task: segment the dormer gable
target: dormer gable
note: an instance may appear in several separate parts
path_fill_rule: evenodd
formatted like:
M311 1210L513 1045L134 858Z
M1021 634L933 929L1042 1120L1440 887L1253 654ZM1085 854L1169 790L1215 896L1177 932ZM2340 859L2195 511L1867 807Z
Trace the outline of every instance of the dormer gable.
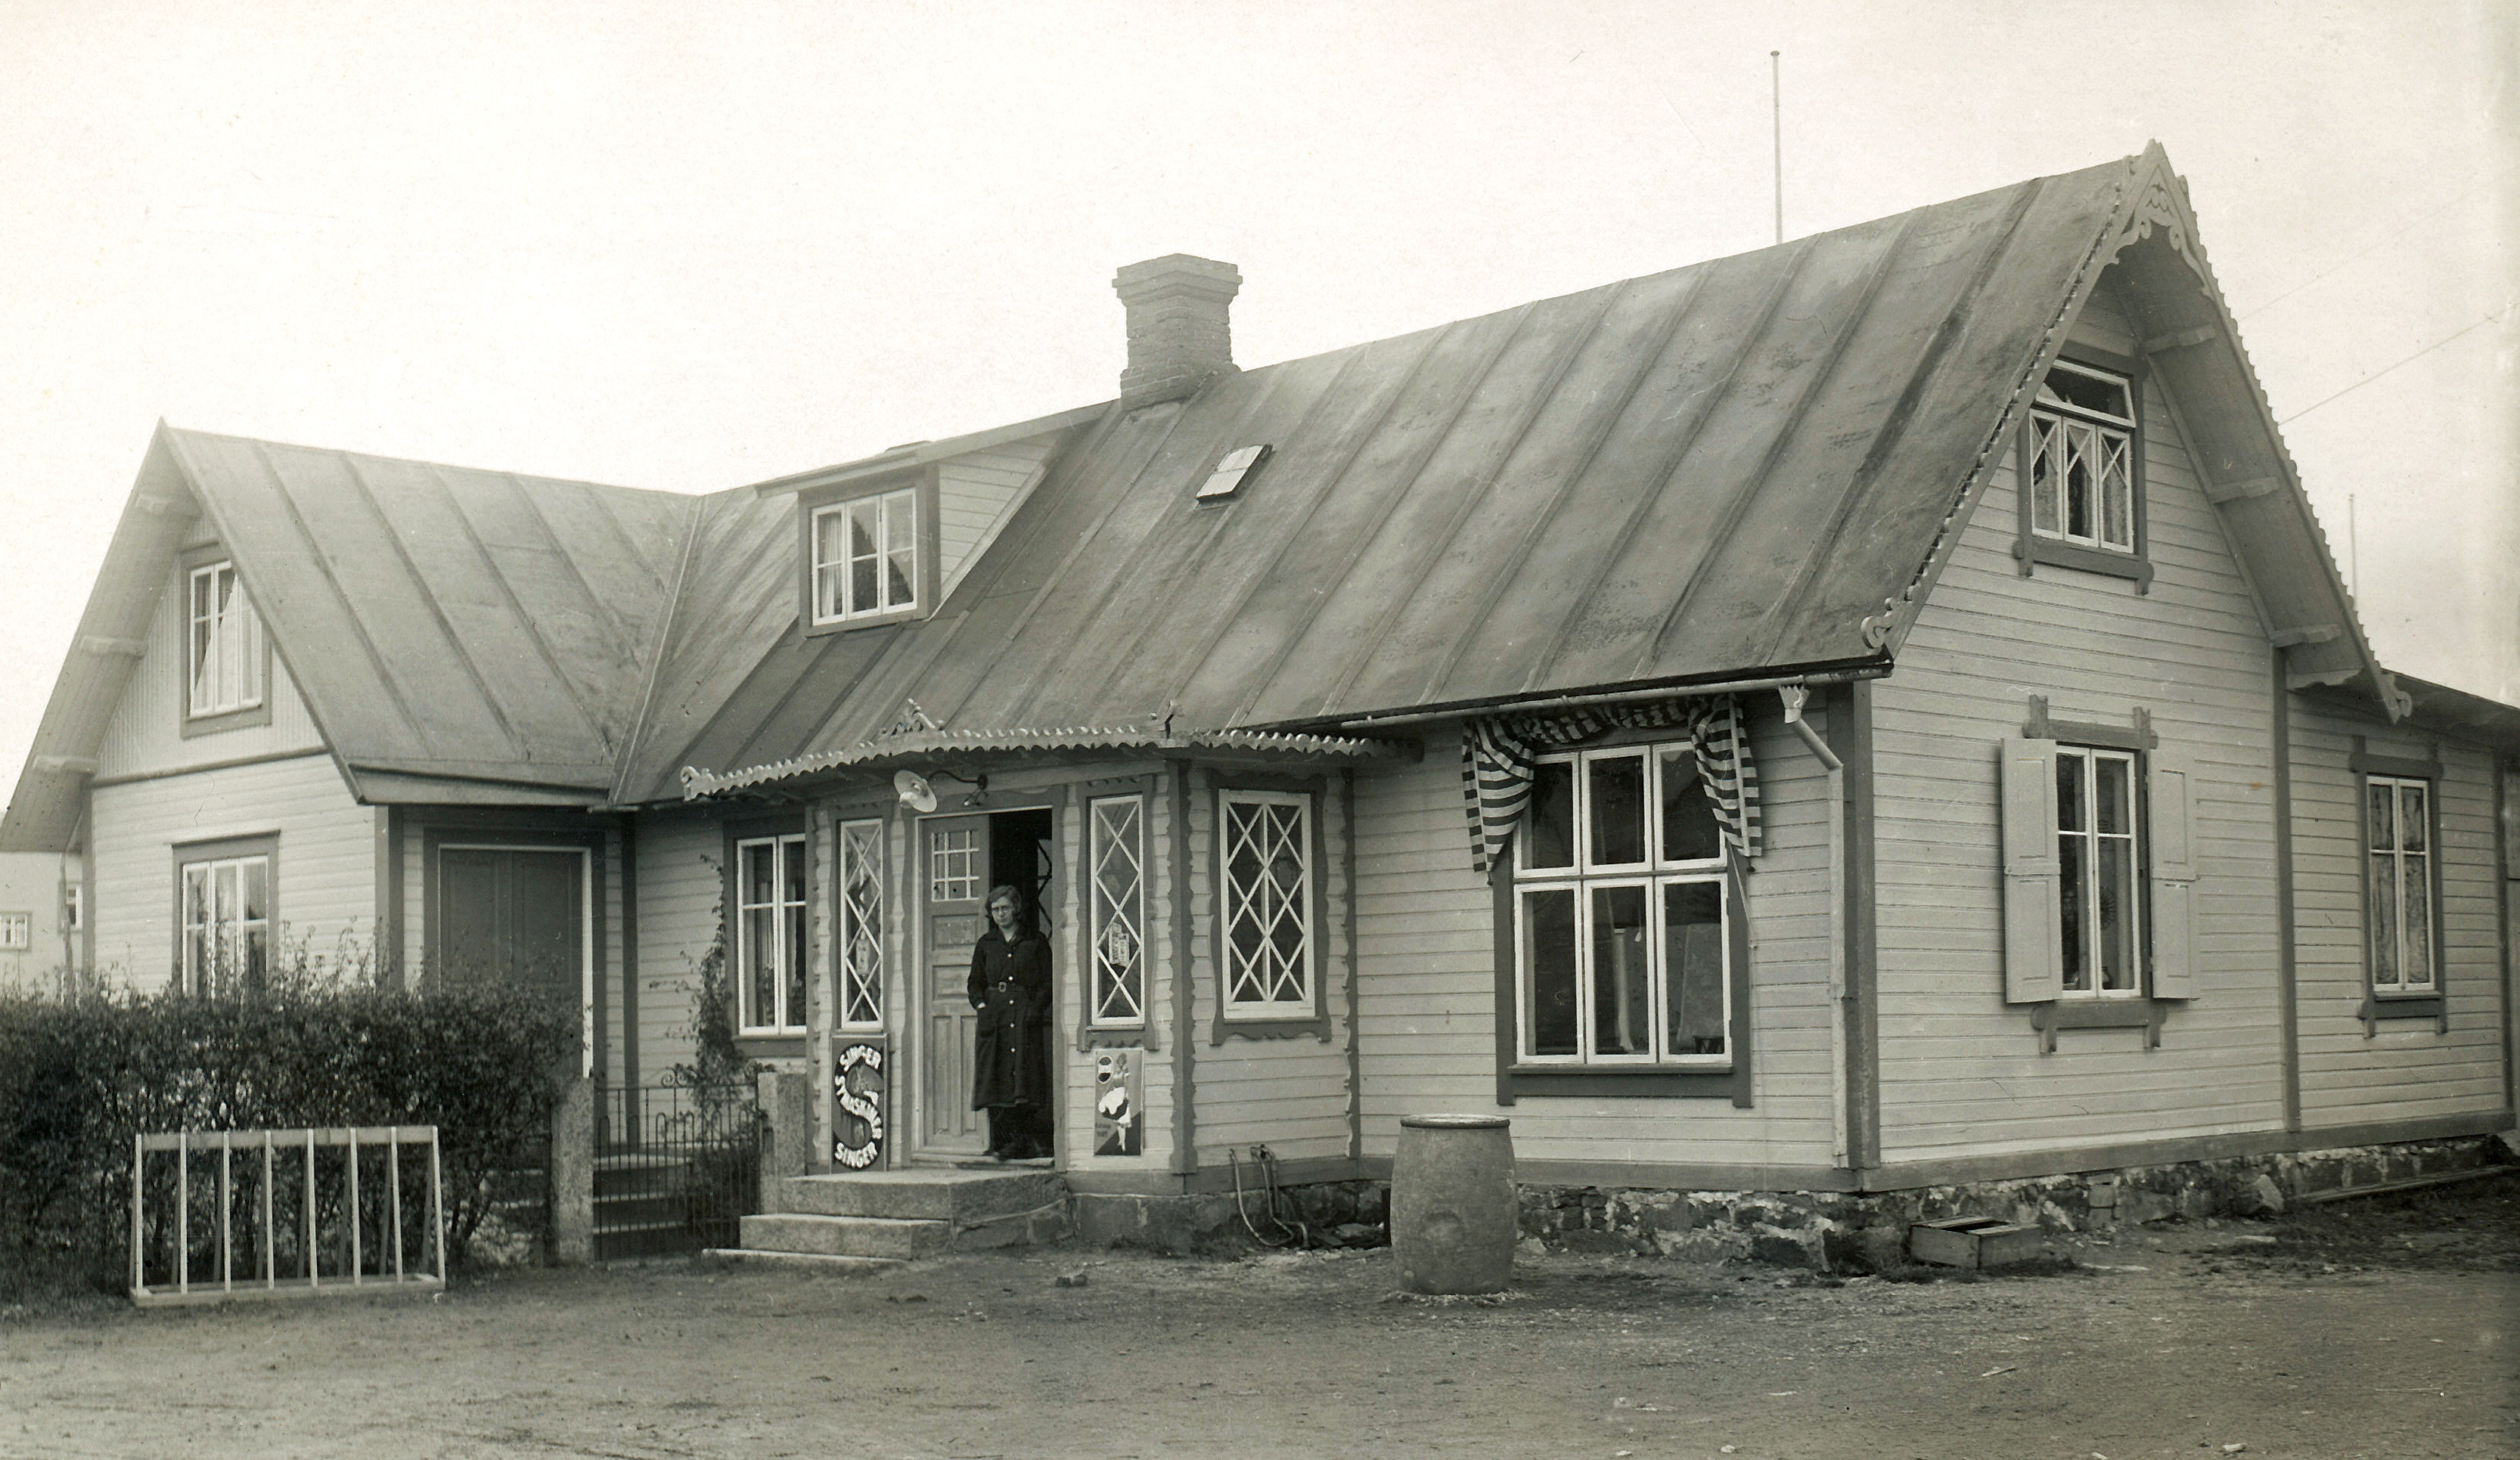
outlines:
M2157 143L2131 163L2119 206L2028 380L2014 443L2021 521L2014 553L2026 575L2044 563L2125 577L2148 588L2142 440L2146 410L2163 410L2189 451L2199 484L2240 564L2273 648L2283 651L2289 687L2353 685L2381 701L2394 719L2407 703L2374 657L2199 242L2185 188ZM2075 383L2124 380L2127 418L2110 418L2106 388L2085 390L2080 407L2066 400ZM2119 500L2127 505L2123 523L2108 515ZM2124 440L2123 475L2112 442ZM2073 516L2078 496L2087 515Z
M919 620L932 615L1045 477L1060 447L1080 425L1104 414L1101 405L950 440L910 443L864 460L764 482L751 489L759 498L792 497L794 504L797 628L808 637Z

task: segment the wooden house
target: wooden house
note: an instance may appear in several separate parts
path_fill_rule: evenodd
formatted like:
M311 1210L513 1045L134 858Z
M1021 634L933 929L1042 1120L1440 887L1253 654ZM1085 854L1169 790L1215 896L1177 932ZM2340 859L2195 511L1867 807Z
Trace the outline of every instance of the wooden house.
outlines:
M1232 1190L1259 1147L1282 1183L1374 1181L1409 1113L1507 1113L1534 1225L1686 1251L1687 1193L1802 1194L1832 1211L2007 1183L2106 1208L2125 1172L2163 1209L2224 1199L2247 1175L2334 1184L2480 1155L2514 1120L2510 880L2520 710L2391 676L2372 656L2205 261L2183 185L2157 147L2142 155L1315 358L1238 371L1229 353L1233 268L1177 254L1120 271L1130 359L1117 400L697 500L160 430L0 837L0 848L84 852L97 959L201 983L252 929L369 929L384 974L524 962L582 1005L590 1073L633 1085L689 1057L696 989L717 987L742 1051L810 1078L808 1165L821 1172L946 1166L979 1153L964 978L993 883L1036 892L1054 946L1057 1172L1088 1220Z

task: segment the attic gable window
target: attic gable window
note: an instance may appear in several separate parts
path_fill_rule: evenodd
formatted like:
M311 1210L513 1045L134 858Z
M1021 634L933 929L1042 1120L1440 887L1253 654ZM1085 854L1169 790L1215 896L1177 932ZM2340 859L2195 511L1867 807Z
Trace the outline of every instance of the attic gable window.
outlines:
M2037 562L2136 579L2147 588L2152 570L2143 559L2145 534L2141 431L2138 411L2141 391L2133 361L2116 370L2077 360L2058 360L2039 386L2023 431L2017 477L2021 502L2021 537L2015 551L2026 575Z
M267 723L268 646L259 617L248 599L233 562L212 549L188 553L183 567L185 596L184 661L181 725L186 735Z
M922 606L922 513L919 487L901 487L808 509L810 622L819 628L916 613Z
M2061 363L2050 371L2033 409L2030 487L2035 534L2122 553L2135 551L2134 518L2133 416L2126 380Z

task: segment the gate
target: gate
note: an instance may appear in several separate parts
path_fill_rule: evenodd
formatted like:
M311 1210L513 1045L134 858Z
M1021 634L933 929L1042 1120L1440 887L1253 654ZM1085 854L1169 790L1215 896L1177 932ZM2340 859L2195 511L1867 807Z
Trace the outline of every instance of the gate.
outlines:
M741 1217L758 1212L758 1175L768 1126L749 1082L606 1087L597 1090L593 1255L599 1261L737 1246Z
M414 1126L179 1132L135 1135L130 1244L130 1296L140 1305L208 1303L237 1299L443 1290L447 1266L437 1128Z

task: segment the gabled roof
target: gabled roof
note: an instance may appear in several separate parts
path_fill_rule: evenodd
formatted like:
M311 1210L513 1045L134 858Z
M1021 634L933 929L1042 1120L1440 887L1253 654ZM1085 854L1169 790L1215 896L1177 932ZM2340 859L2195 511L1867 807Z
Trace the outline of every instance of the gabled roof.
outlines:
M170 575L171 555L200 512L232 557L281 657L356 794L370 801L532 800L594 805L606 800L661 626L693 498L251 440L159 427L78 630L81 643L140 641ZM75 775L91 764L133 658L73 650L46 712L28 769L0 832L0 846L61 845L76 813Z
M879 732L910 697L946 728L1128 727L1161 719L1208 730L1320 730L1372 725L1375 718L1749 678L1884 670L2081 303L2121 251L2148 247L2133 292L2163 319L2176 388L2214 400L2215 420L2191 426L2210 470L2262 469L2231 517L2263 604L2306 675L2383 687L2193 240L2180 184L2157 147L2145 155L1400 337L1226 376L1181 406L1104 410L931 619L799 645L769 598L710 648L784 689L691 725L682 763L724 770L842 756ZM1273 454L1230 504L1199 503L1192 491L1229 451L1264 443ZM625 800L670 793L658 762L623 777Z
M1117 401L696 500L160 429L81 628L82 641L138 636L180 530L153 503L197 499L214 520L345 772L368 799L647 804L708 787L861 767L910 698L948 734L1101 736L1115 747L1244 732L1369 733L1381 719L1764 679L1884 673L2081 305L2112 267L2296 686L2338 686L2406 708L2369 650L2203 256L2181 184L2157 146L2141 155L1374 343L1226 376L1186 401L1126 410ZM801 636L795 492L842 487L1018 438L1050 443L1046 474L992 530L933 616L913 623ZM75 806L75 771L42 769L92 752L119 683L73 652L0 843L57 846ZM1192 491L1238 447L1272 449L1229 502L1199 502Z

